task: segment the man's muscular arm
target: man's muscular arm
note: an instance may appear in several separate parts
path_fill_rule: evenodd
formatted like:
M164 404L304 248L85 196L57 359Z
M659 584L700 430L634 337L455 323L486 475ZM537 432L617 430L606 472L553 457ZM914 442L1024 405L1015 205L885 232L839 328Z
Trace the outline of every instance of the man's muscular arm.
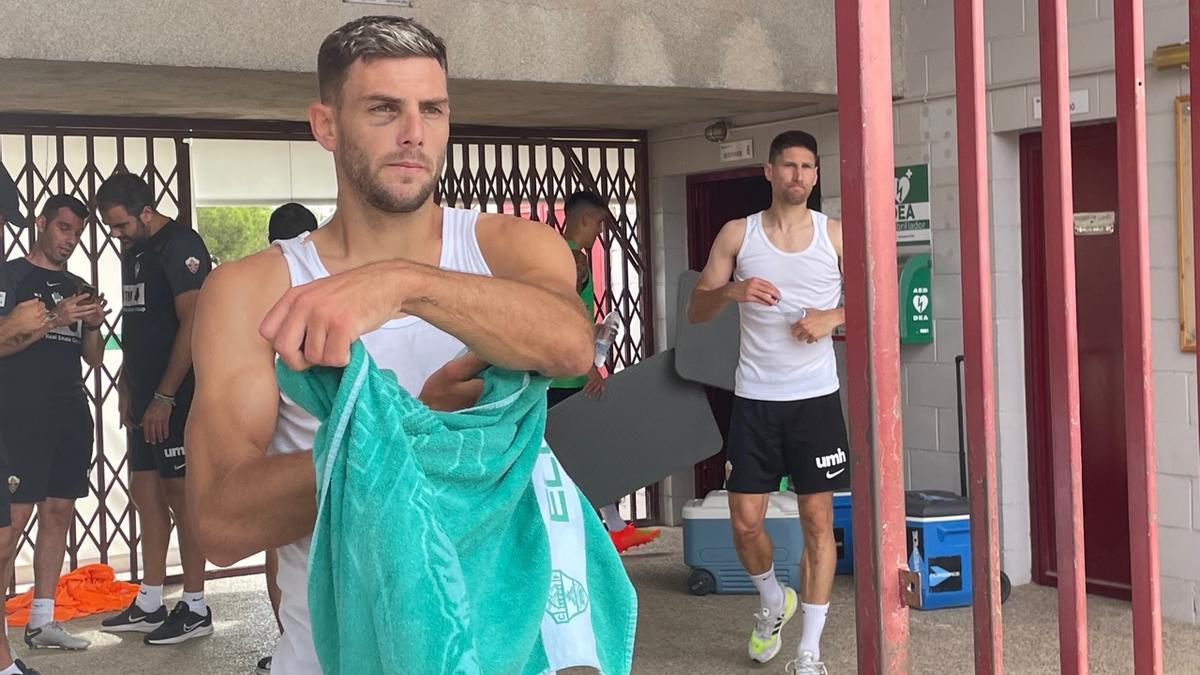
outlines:
M494 277L451 272L403 260L375 263L289 290L263 321L262 333L289 366L297 370L316 364L338 366L348 363L350 342L403 312L419 317L461 340L484 361L513 370L533 370L552 377L581 375L591 367L593 328L575 292L575 267L565 242L550 227L508 216L481 216L476 235Z
M210 561L226 567L258 551L286 544L311 534L315 518L315 475L310 451L281 455L265 455L276 423L278 400L273 348L258 334L258 326L273 301L289 286L281 253L273 249L244 260L223 265L212 272L200 293L196 306L192 353L196 377L196 391L186 430L185 444L188 449L187 496L198 538Z
M730 302L754 302L766 305L774 305L782 295L770 281L757 278L753 278L737 281L731 281L736 265L736 259L747 227L745 218L726 222L722 228L712 246L708 260L690 297L686 313L689 322L693 324L706 322L718 316Z

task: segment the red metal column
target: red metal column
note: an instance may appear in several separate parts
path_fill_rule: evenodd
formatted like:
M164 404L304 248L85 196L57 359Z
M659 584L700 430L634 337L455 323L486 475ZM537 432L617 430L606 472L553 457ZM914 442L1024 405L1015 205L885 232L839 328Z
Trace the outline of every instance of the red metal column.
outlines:
M1153 413L1153 386L1151 352L1147 181L1143 17L1142 0L1114 0L1115 68L1119 185L1123 186L1119 197L1117 227L1119 234L1123 341L1125 414L1135 674L1160 674L1163 668L1158 547L1156 470Z
M854 508L855 568L859 674L908 673L908 610L901 597L900 570L906 569L899 371L897 263L896 257L889 2L882 0L839 0L835 5L846 308L848 381Z
M999 547L996 484L993 333L992 328L990 246L984 57L983 0L957 0L955 7L955 47L958 130L961 260L966 397L973 588L975 673L998 675L1004 671L999 573Z
M1068 98L1067 0L1039 0L1040 61L1043 122L1045 217L1047 264L1047 317L1049 341L1050 390L1059 608L1059 637L1061 673L1072 675L1088 673L1079 411L1077 329L1071 155Z

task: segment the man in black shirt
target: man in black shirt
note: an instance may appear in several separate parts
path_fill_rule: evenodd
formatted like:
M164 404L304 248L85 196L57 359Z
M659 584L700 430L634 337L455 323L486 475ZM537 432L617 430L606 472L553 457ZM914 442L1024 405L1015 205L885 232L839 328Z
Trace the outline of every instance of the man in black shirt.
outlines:
M194 391L190 340L195 300L213 262L201 238L194 230L156 212L152 189L137 175L120 173L108 178L96 194L97 209L103 221L122 243L122 348L125 356L118 385L122 423L128 430L128 454L131 473L131 494L141 520L145 572L139 595L124 612L101 623L104 630L145 632L145 644L174 644L212 633L212 614L204 599L205 555L196 543L185 508L184 478L186 462L183 434ZM184 577L183 598L168 615L161 598L172 519L177 527Z
M19 539L37 504L39 523L34 556L35 594L23 640L32 648L86 649L91 642L69 634L54 619L54 600L76 499L87 495L94 429L79 363L81 357L93 368L101 366L104 346L100 334L106 312L104 298L78 277L64 270L84 229L87 210L83 203L67 194L50 197L36 221L37 239L27 257L0 263L0 316L10 317L30 306L44 311L42 325L26 327L0 346L0 430L7 442L6 472L12 524L0 538L0 565L6 579L10 577ZM5 661L6 642L0 649L0 664Z

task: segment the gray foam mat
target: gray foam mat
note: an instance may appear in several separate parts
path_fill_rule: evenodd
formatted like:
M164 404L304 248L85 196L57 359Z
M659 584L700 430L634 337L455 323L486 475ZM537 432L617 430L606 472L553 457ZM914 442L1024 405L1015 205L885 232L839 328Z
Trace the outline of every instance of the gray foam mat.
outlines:
M677 315L675 341L675 368L680 377L693 382L733 391L740 346L739 312L736 303L731 303L716 317L710 321L694 325L689 323L686 316L687 305L692 291L700 277L699 271L689 270L681 274L678 285Z
M668 349L608 378L606 394L597 400L578 393L551 409L547 419L546 438L561 463L594 506L601 506L687 468L721 450L722 440L703 388L680 378L675 371L676 351Z

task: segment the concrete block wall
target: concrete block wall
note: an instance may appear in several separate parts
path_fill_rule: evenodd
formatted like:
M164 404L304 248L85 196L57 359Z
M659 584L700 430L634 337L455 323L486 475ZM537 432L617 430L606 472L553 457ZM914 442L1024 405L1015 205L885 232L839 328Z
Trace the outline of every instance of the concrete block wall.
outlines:
M893 107L896 163L927 161L931 164L935 343L902 348L904 434L907 482L910 487L957 489L957 423L954 396L954 356L962 352L962 329L956 128L950 0L902 0L908 34L904 56L905 98ZM1020 211L1019 135L1037 129L1033 103L1039 92L1036 1L986 2L989 144L997 424L1003 566L1016 584L1031 580L1030 514L1025 396ZM1200 618L1200 459L1195 356L1179 350L1174 98L1188 91L1184 72L1147 70L1147 135L1149 168L1152 308L1163 601L1164 616L1192 623ZM651 131L651 167L655 190L667 190L656 214L656 248L663 248L658 274L663 286L665 317L659 317L659 336L671 340L675 293L667 289L686 266L686 215L683 176L736 167L719 162L716 146L703 140L700 125ZM1111 4L1103 0L1074 0L1069 4L1071 89L1088 91L1089 110L1072 119L1078 124L1115 117ZM820 142L824 209L834 216L840 212L836 115L754 122L740 128L735 118L731 140L753 138L758 164L775 134L792 127L814 132ZM1146 0L1146 49L1187 39L1187 9L1184 0Z

